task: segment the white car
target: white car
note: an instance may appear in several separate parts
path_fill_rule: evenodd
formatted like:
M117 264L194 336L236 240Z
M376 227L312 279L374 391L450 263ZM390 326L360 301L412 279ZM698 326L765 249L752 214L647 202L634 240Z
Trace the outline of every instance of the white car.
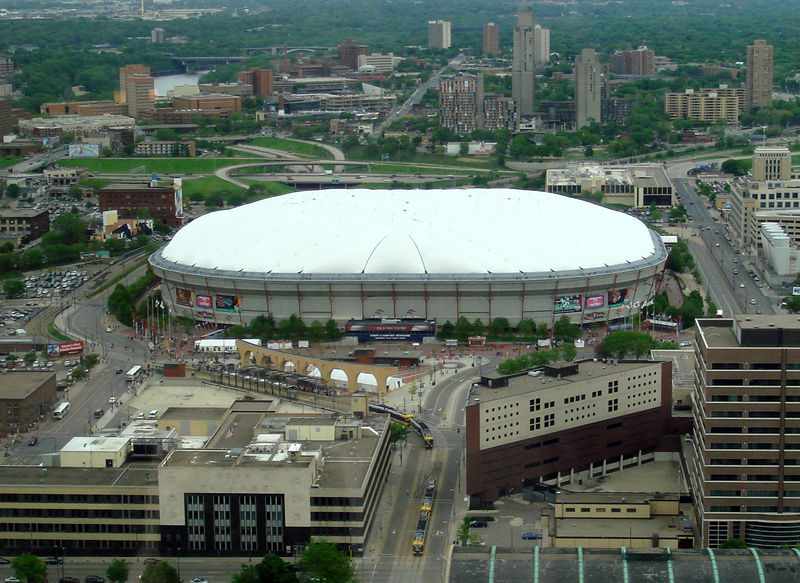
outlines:
M111 326L107 326L105 330L107 332L105 333L109 333L113 331L112 330Z
M112 396L108 398L108 403L112 405L116 403L117 400L115 396Z
M208 581L206 579L198 577L190 579L190 583L208 583Z

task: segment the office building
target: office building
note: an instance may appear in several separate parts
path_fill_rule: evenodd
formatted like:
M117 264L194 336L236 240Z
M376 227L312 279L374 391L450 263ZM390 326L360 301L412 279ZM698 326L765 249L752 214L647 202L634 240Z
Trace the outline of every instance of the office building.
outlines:
M5 432L18 433L24 432L39 421L42 415L48 415L57 399L56 378L55 372L11 372L5 371L0 378L0 430Z
M440 20L435 21L428 21L428 46L431 48L435 48L446 49L451 47L451 22Z
M4 79L12 77L15 73L15 68L13 60L9 56L0 54L0 79Z
M358 58L362 55L368 55L371 53L369 46L357 42L349 39L338 45L338 54L340 63L351 69L355 70L358 69Z
M151 185L140 183L113 183L102 187L98 193L98 204L100 212L116 210L121 219L134 219L139 218L139 211L146 210L149 218L159 222L163 222L170 226L181 226L183 222L179 200L174 185L167 186Z
M155 108L155 98L154 79L148 75L131 75L127 77L126 90L128 110L128 115L136 119L146 119L151 118Z
M792 179L792 171L791 166L792 162L790 150L785 146L760 146L754 149L752 164L752 179L759 181L782 181Z
M767 45L765 40L754 40L754 44L747 47L745 108L749 111L755 107L770 107L772 103L773 71L773 45Z
M466 135L477 128L478 118L478 76L467 74L453 76L444 76L440 78L439 85L440 118L439 123L459 135Z
M258 98L265 98L274 92L274 74L272 70L254 67L246 71L239 71L236 78L244 84L251 85L253 89L253 95Z
M650 361L598 362L588 361L555 364L531 375L526 372L505 376L495 372L483 375L477 390L471 392L466 410L466 490L473 503L489 501L515 493L530 485L546 483L559 487L574 480L599 476L633 465L652 461L662 439L669 432L671 401L671 363Z
M611 56L610 71L615 74L629 76L650 76L655 75L655 56L654 51L645 46L641 46L634 50L617 51Z
M55 116L75 115L83 117L88 117L109 115L118 116L124 116L128 114L128 108L127 104L118 103L112 100L98 100L94 101L60 102L48 102L40 105L40 113L44 115Z
M231 114L241 112L241 99L239 96L223 94L197 94L188 96L177 96L173 98L173 109L177 111L188 110L203 112L219 112L223 114L227 117Z
M574 69L575 75L576 125L576 130L588 125L593 121L600 124L601 118L601 90L603 82L603 68L599 62L598 57L593 49L583 49L581 54L576 56Z
M660 207L671 207L674 203L674 194L673 185L661 164L638 164L626 166L605 166L592 162L571 163L565 168L546 170L545 191L554 193L572 195L579 195L599 192L603 193L603 201L607 204L619 204L639 208L646 208L653 204Z
M151 43L162 43L166 42L166 33L164 29L159 27L151 29Z
M665 111L671 119L686 119L710 123L715 123L721 119L725 119L728 124L737 124L739 119L739 111L743 102L744 88L730 88L723 85L715 89L701 89L697 92L693 89L687 89L682 93L665 93Z
M485 56L496 56L499 52L499 26L493 22L489 22L484 25L483 30L483 43L482 54Z
M686 460L694 497L696 515L703 546L716 548L731 537L744 540L748 547L765 548L794 544L800 539L800 323L797 316L744 314L728 319L701 319L696 321L696 362L697 382L694 397L694 439Z
M0 235L7 237L9 236L18 237L24 242L35 241L50 230L49 210L25 209L0 209Z
M160 141L158 140L147 140L136 143L135 155L150 156L169 157L173 156L178 157L192 157L197 156L195 140L183 139L181 140Z
M512 97L517 103L517 111L521 121L534 116L535 64L534 49L535 45L534 32L534 21L531 9L522 9L517 14L516 24L513 31L512 84Z
M10 98L0 97L0 137L7 135L12 134L15 124L15 120L11 112L11 102Z
M150 70L149 66L138 64L132 64L119 68L119 92L114 99L120 103L127 103L127 77L133 75L150 75Z
M253 87L251 84L239 82L233 83L215 83L201 83L195 86L180 86L173 89L171 97L195 95L199 93L220 93L228 95L234 95L243 98L254 97Z
M358 55L358 71L372 71L388 73L394 70L395 64L401 58L396 58L393 53L384 54L378 53L367 55Z
M544 28L537 24L534 28L534 61L537 66L544 66L548 64L550 60L550 30Z

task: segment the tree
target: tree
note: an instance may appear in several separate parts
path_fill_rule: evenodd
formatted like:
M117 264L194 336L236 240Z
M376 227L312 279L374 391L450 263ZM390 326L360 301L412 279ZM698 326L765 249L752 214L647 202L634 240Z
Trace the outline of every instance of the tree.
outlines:
M106 570L106 578L112 583L124 583L128 580L129 574L129 568L127 562L122 559L114 559L109 565Z
M257 565L252 565L242 564L240 572L233 574L231 579L231 583L260 583L259 575L257 569Z
M285 561L275 554L267 554L261 562L255 567L258 574L259 583L297 583L297 576L293 565Z
M47 578L47 568L43 561L35 555L31 553L23 553L12 560L11 565L15 575L19 580L28 583L43 583Z
M479 538L474 534L470 532L469 521L469 517L465 517L457 532L457 538L462 546L469 546L474 544L478 542Z
M576 358L577 354L577 349L573 343L567 342L562 345L561 350L562 356L564 360L568 361L572 361Z
M390 436L389 438L391 443L394 443L400 440L405 440L409 432L409 426L398 422L392 421L389 428L390 432Z
M465 156L463 155L467 155L469 152L469 143L466 141L462 141L460 144L459 149L460 155Z
M6 195L13 198L17 198L18 197L20 193L20 189L19 185L15 184L9 184L6 188Z
M342 334L337 323L333 319L329 319L325 324L325 332L324 336L326 340L336 340L340 338Z
M555 323L553 329L553 335L556 340L569 341L573 341L580 336L580 326L571 322L567 316L561 316Z
M751 163L747 160L728 159L723 162L720 167L723 173L730 174L737 176L742 176L746 174L750 168Z
M30 366L36 359L36 353L34 352L28 352L23 356L23 360L26 366Z
M22 296L25 292L25 286L22 281L16 279L12 279L4 282L3 287L3 291L7 298L13 298Z
M722 543L719 547L721 549L745 549L748 547L743 540L736 538L731 538Z
M146 565L141 576L141 583L180 583L180 581L177 570L167 562L162 560L155 564Z
M85 242L86 238L86 222L82 221L79 215L70 211L69 213L63 213L54 219L51 224L51 231L57 238L58 242L67 245L72 245Z
M298 568L314 580L323 581L327 583L349 583L355 581L354 571L350 565L349 557L337 549L333 544L320 540L312 540L304 550L298 562ZM143 583L151 583L144 580Z
M510 329L510 324L507 318L501 317L497 317L492 320L489 327L489 332L493 335L498 336L503 335L508 333Z
M68 196L76 200L81 200L83 197L83 191L80 187L72 185L69 189Z

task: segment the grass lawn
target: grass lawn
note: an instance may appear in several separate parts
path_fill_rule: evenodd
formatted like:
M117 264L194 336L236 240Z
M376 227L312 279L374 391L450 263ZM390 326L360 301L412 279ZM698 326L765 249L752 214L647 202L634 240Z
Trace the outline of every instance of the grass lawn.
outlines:
M297 188L278 182L262 181L245 179L241 181L251 185L263 186L266 192L265 196L254 196L249 200L257 200L269 196L279 195L295 191Z
M233 165L261 161L259 158L103 158L89 159L84 158L80 159L67 159L58 161L61 166L74 167L86 167L91 172L118 174L126 174L137 168L136 173L143 174L155 173L164 174L199 174L212 173L217 169Z
M228 194L243 194L246 190L227 182L215 176L211 177L183 180L182 186L184 199L190 199L192 195L200 194L204 197L211 194L218 193L223 195Z
M4 168L21 162L24 159L20 157L0 157L0 168Z
M331 154L319 145L272 137L260 137L247 141L250 145L276 149L316 158L332 158Z

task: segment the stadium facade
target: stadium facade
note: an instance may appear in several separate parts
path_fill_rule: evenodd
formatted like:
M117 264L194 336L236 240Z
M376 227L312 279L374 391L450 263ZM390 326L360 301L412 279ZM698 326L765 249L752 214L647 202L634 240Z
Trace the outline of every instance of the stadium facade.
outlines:
M543 192L502 189L436 190L347 190L301 191L206 215L181 228L170 243L150 256L150 266L162 282L162 294L172 314L223 324L246 324L256 316L269 313L279 320L295 314L307 322L375 318L418 318L455 321L461 316L486 323L501 316L514 325L526 318L550 323L564 315L577 324L621 320L656 295L668 254L660 237L636 218L580 200Z

